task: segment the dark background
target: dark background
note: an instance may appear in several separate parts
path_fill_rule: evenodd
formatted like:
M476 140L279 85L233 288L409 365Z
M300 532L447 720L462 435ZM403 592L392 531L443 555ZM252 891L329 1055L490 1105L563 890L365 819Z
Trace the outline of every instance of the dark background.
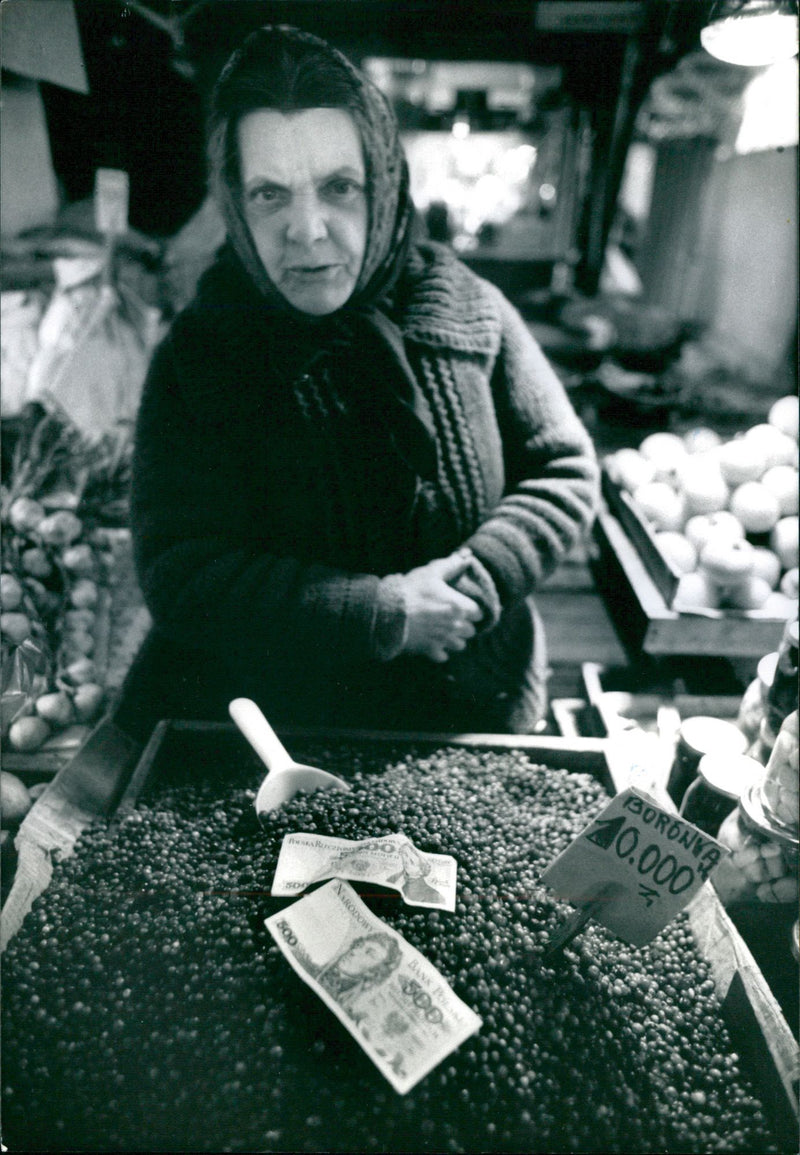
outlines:
M563 72L562 99L587 112L591 124L592 156L589 196L578 230L582 275L589 290L598 275L635 114L652 80L695 47L711 5L698 0L539 0L268 0L145 0L74 0L91 93L83 95L45 82L42 87L55 168L68 203L90 197L97 167L123 168L131 174L130 224L153 236L169 236L182 226L201 205L205 192L203 133L205 100L221 65L246 34L264 22L293 24L327 38L357 63L367 55L448 60L497 60L559 65Z

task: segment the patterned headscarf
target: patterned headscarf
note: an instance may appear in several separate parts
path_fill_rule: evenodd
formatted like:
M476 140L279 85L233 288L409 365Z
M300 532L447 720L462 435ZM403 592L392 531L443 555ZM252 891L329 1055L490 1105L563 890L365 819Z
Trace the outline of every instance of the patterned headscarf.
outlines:
M368 210L368 230L364 260L355 289L344 309L349 310L375 306L391 288L404 265L412 235L413 209L410 197L408 171L393 110L385 95L339 51L316 36L288 26L265 26L252 33L226 64L214 88L209 125L209 153L212 191L221 209L231 243L247 272L271 305L299 315L268 278L257 252L244 215L240 191L236 124L248 112L262 107L290 111L313 107L340 107L352 115L360 134L364 153Z

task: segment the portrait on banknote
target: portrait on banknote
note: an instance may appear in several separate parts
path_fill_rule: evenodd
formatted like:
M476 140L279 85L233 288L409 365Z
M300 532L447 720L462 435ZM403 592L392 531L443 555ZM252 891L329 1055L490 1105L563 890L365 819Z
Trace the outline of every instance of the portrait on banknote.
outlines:
M401 961L401 952L398 942L392 935L382 932L371 932L356 937L332 959L322 964L316 964L302 949L295 952L298 960L310 974L348 1015L356 1021L362 1017L357 1006L360 997L384 983L398 967Z
M406 901L444 904L445 898L437 889L429 884L427 877L434 866L427 857L419 852L410 842L399 847L399 855L401 862L401 870L387 878L387 882L396 883Z

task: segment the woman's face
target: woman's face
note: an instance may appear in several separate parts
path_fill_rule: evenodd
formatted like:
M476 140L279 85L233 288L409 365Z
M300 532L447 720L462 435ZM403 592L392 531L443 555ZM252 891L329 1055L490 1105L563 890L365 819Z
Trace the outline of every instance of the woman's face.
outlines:
M237 128L244 210L257 251L270 279L292 307L312 315L328 315L343 306L351 296L363 264L367 237L367 206L364 159L358 130L350 114L340 109L317 108L288 113L263 108L244 115Z

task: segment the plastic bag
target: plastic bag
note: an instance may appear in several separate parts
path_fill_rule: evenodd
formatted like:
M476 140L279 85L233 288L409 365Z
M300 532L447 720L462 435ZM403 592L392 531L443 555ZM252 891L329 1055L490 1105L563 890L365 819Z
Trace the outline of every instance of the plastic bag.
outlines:
M29 372L37 351L38 339L37 334L43 311L43 299L40 293L21 291L7 291L0 294L0 376L2 380L2 392L1 399L3 416L14 416L22 410L27 400Z
M58 286L44 314L39 330L39 347L29 370L28 397L56 405L88 439L94 440L121 426L133 424L138 407L142 385L155 345L162 335L160 310L145 304L128 286L111 284L100 261L80 259L55 261Z
M0 698L0 725L3 737L16 719L30 712L37 698L47 690L52 663L52 658L44 641L28 638L18 645L3 653Z

